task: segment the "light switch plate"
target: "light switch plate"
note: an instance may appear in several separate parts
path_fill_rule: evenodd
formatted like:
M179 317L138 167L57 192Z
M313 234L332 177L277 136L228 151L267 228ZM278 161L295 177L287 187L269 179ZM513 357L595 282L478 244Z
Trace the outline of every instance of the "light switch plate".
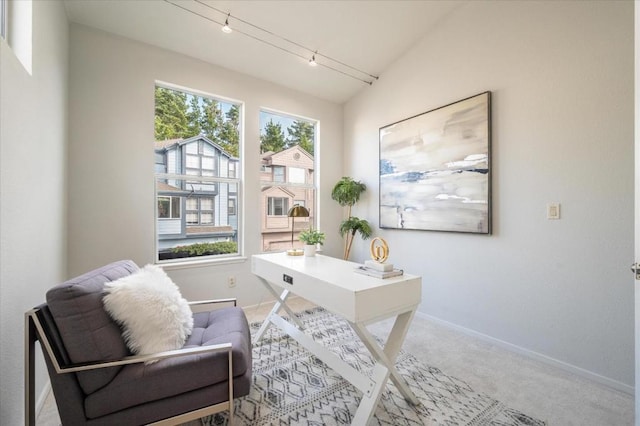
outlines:
M560 219L560 203L550 203L548 204L547 205L547 219L552 220L556 220Z

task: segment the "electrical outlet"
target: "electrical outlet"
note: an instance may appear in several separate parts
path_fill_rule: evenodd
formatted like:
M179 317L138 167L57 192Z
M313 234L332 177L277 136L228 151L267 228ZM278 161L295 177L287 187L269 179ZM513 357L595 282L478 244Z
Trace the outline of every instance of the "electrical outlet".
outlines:
M236 283L236 281L235 276L229 276L228 279L228 287L235 287Z
M283 274L283 281L289 284L293 285L293 277L286 274Z

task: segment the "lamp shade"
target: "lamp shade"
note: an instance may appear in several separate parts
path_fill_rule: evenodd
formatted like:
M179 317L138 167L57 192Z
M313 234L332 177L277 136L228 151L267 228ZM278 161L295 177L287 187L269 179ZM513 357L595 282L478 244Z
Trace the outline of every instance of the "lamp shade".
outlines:
M303 206L296 204L289 209L287 216L290 217L309 217L309 211Z

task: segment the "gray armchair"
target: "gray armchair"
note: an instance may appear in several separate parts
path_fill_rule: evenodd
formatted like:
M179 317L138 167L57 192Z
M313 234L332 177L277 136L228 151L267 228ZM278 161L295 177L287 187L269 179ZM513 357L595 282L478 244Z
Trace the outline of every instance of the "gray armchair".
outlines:
M126 347L120 327L104 310L102 302L104 282L116 280L139 270L132 261L119 261L68 281L49 290L46 303L26 313L25 393L26 425L35 425L34 394L34 356L35 342L39 341L42 347L59 413L63 425L107 425L178 424L228 409L231 422L233 418L233 398L248 395L251 383L252 360L249 327L243 311L236 307L233 299L221 300L235 305L211 311L194 313L194 330L182 349L134 357ZM147 365L148 360L159 360Z

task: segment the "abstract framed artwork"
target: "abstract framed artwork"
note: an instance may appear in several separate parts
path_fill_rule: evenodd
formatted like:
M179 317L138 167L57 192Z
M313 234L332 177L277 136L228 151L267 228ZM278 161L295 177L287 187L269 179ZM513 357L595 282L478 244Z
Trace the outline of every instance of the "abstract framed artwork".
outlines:
M379 128L380 151L379 192L379 219L381 228L442 231L487 234L491 234L491 92L488 91L389 125Z

